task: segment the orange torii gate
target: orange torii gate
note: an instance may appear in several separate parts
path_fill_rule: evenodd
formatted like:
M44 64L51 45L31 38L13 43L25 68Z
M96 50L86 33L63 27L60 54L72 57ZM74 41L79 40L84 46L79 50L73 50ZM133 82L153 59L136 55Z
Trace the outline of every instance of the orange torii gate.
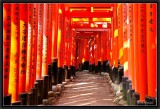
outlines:
M123 95L129 105L141 105L156 104L157 76L157 63L156 59L157 47L157 28L156 30L157 22L156 13L157 5L153 3L145 4L146 3L136 4L129 3L115 4L111 5L112 9L107 12L97 12L96 8L87 6L86 9L87 14L85 16L78 14L77 9L72 9L72 6L63 4L35 3L21 3L19 4L4 4L3 7L3 71L3 81L5 85L3 92L5 103L3 104L16 105L27 105L27 96L29 97L28 105L36 105L42 103L44 99L48 99L48 91L52 91L52 85L62 84L66 78L69 79L71 75L75 77L75 69L78 69L78 64L84 63L85 66L92 65L92 73L94 70L98 73L103 72L102 65L102 61L105 67L105 61L110 61L109 70L114 84L120 84L116 81L121 77L120 73L125 73L122 80L123 84ZM99 16L111 18L111 22L107 24L106 30L102 27L104 21L98 21ZM92 36L83 36L82 32L78 37L78 33L81 29L85 34L85 30L93 31ZM67 77L64 70L68 66L72 74ZM79 23L72 23L72 17L76 21ZM90 20L84 20L83 17L86 17ZM108 15L103 15L103 13L108 13ZM84 70L89 70L86 66ZM96 69L93 69L95 63ZM98 18L92 18L95 17L96 14ZM67 68L67 75L69 71ZM86 29L82 29L83 26ZM80 11L80 13L85 13ZM69 6L71 7L64 7Z

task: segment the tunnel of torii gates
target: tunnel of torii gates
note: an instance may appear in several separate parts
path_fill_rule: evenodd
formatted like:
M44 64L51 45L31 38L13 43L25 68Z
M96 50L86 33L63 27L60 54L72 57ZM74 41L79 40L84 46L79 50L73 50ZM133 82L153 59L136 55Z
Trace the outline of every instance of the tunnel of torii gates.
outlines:
M123 91L124 97L126 92L130 90L135 99L143 102L147 99L152 100L157 98L157 19L157 4L151 3L146 4L142 3L138 4L134 3L105 3L101 4L95 3L86 4L82 3L81 4L57 3L12 3L8 4L6 2L3 6L3 96L5 105L10 105L21 104L26 105L25 98L26 96L30 96L39 91L37 95L34 99L38 96L38 102L34 102L34 105L38 105L42 99L48 99L48 91L52 90L52 85L61 84L66 78L70 78L70 76L75 74L75 72L81 68L83 70L89 70L92 72L108 72L114 83L123 82ZM41 90L36 89L38 85Z

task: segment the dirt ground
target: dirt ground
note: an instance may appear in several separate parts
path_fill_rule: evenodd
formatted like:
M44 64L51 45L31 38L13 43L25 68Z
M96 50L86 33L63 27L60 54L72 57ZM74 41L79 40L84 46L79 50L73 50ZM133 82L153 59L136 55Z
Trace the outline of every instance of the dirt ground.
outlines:
M84 72L76 72L76 75L77 77L74 82L69 82L69 83L65 85L65 88L62 93L60 97L54 105L57 106L118 106L118 105L112 102L114 98L113 92L112 94L110 91L110 86L109 84L104 77L104 76L101 75Z

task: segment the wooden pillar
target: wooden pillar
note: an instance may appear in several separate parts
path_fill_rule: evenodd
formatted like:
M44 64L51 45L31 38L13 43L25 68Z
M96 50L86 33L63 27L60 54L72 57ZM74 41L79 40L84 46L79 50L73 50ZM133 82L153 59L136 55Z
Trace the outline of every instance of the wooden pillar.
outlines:
M27 47L28 31L28 18L26 16L28 13L28 4L21 4L20 7L20 43L19 47L20 46L19 63L19 93L21 93L25 92L26 78L26 68L27 52Z
M113 23L113 33L114 31L113 36L114 34L113 42L114 50L113 48L114 52L114 65L117 69L118 67L118 35L119 37L118 32L118 24L117 19L118 21L117 16L117 4L114 4L114 10Z
M12 4L11 7L11 37L12 35L11 40L11 44L10 59L10 69L9 78L10 76L9 83L9 93L13 94L12 95L12 103L18 100L18 93L19 77L19 40L20 34L19 19L19 4Z
M132 21L131 17L132 13L131 10L132 12L131 8L132 4L127 4L127 32L128 46L128 79L132 81L132 76L131 78L132 73L131 75L132 71L132 69L131 71L132 67L135 67L133 66L132 66L131 59L133 54L131 54L131 47L133 48L133 46L131 46L131 45L132 39L132 35L131 37L132 33L132 23L131 25Z
M51 4L53 5L53 9L52 12L53 10L53 14L52 27L52 58L57 57L57 45L58 31L58 4Z
M119 52L118 50L119 57L118 58L120 62L121 66L122 65L124 64L123 57L123 17L122 4L118 4L118 48Z
M48 39L47 34L48 36L47 32L47 28L49 23L48 24L47 18L48 20L48 14L47 16L48 10L47 8L49 4L44 4L44 8L43 23L43 39L42 54L42 76L44 76L48 74L47 69L48 71L47 66L47 42L48 44L47 40L48 42L47 37Z
M30 83L31 79L31 49L32 45L31 41L33 37L32 36L32 27L33 29L32 24L32 19L33 21L32 17L33 13L32 12L33 8L33 4L28 4L28 35L27 50L27 62L26 77L26 92L29 92L31 88L31 83L30 85L31 81Z
M9 82L10 76L9 78L10 68L10 55L11 51L10 53L11 45L11 4L3 4L3 96L7 96L9 91Z
M36 73L36 79L41 79L42 77L42 48L43 42L42 44L43 40L43 14L44 10L43 12L44 6L44 4L38 4L38 31L37 46L37 60L36 67L36 71L37 75Z
M138 71L139 79L139 86L140 88L138 92L140 93L140 100L144 100L145 97L147 93L147 82L148 84L147 79L147 52L146 45L147 47L146 42L146 4L138 4L138 49L137 53L139 54L139 73Z
M47 31L47 65L50 64L51 64L52 50L53 50L52 47L52 21L53 13L52 8L52 4L48 4L47 9L48 10L47 15L47 23L46 21L47 25L47 29L46 27Z
M123 4L122 6L123 12L123 48L124 62L124 76L127 77L128 77L128 46L129 48L128 44L127 31L127 4Z
M31 69L31 79L30 84L31 82L31 87L35 86L34 85L34 83L36 79L36 69L37 55L37 38L38 30L37 32L38 25L38 21L37 23L38 19L38 4L34 4L32 5L33 7L32 14L33 12L32 17L32 31L31 29L32 33L31 31L32 36L31 43L32 43L31 50L31 67L30 65Z
M157 16L156 12L157 8L157 4L151 3L150 4L146 4L146 12L147 10L146 14L147 18L146 16L146 24L147 30L146 28L147 42L147 80L148 92L148 96L152 97L156 97L157 95L156 96L157 82L157 73L158 73L156 69L157 69L157 54L156 56L157 52Z

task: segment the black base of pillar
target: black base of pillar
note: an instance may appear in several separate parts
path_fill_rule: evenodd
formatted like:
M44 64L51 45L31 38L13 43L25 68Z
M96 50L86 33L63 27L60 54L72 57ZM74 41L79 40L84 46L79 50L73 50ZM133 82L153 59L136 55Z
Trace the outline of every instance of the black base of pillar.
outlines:
M138 106L145 106L145 102L143 101L138 100L137 103Z
M126 82L128 79L128 77L124 77L123 75L122 80L122 89L123 95L123 99L126 100Z
M44 86L43 81L44 83L43 79L40 79L35 81L38 82L38 104L42 104L43 102L43 88Z
M82 71L85 70L84 65L84 63L82 63Z
M37 105L37 89L36 88L32 88L31 90L33 93L33 105Z
M84 70L89 70L89 61L85 61L84 64Z
M92 65L89 65L89 72L92 72Z
M65 77L64 81L67 79L68 67L69 66L64 65L64 73Z
M58 84L62 84L63 80L63 68L62 67L58 67Z
M71 70L72 69L68 68L67 77L67 79L70 79L71 77Z
M79 64L79 69L77 70L82 71L83 70L82 67L82 63Z
M95 72L97 75L98 71L98 65L96 65L95 68Z
M11 104L13 105L22 105L21 101L17 101L13 103Z
M101 66L102 68L101 61L98 61L98 73L101 73L102 69Z
M152 97L148 96L146 96L145 99L146 105L156 105L156 99Z
M58 83L58 66L57 68L58 64L58 59L56 58L54 59L52 59L52 68L51 73L52 71L52 83L53 85L57 85Z
M65 82L65 70L66 69L62 68L62 82Z
M20 100L22 105L27 105L27 100L28 102L27 97L28 99L28 93L22 93L20 94L19 95L19 100Z
M37 81L36 83L35 81L34 86L36 90L35 91L35 105L38 105L38 94L39 90L37 89L39 89L39 85Z
M112 80L112 72L113 72L113 68L111 67L108 69L109 71L108 72L109 72L109 77L110 77L110 79ZM109 69L110 69L110 70Z
M48 69L49 81L49 91L52 91L52 68L51 64L48 64Z
M95 64L92 64L92 74L95 70Z
M75 72L75 66L70 65L72 66L70 66L71 74L72 76L76 76L76 72L75 74L76 70Z
M102 70L102 72L106 72L106 67L107 61L103 61Z
M124 76L124 71L122 67L121 67L119 68L118 69L118 83L119 85L122 81L122 77Z
M76 68L77 67L73 66L73 76L76 76Z
M118 84L118 69L119 68L115 67L113 69L112 75L112 79L113 83Z
M43 99L48 99L48 95L49 87L49 77L50 76L46 75L44 76L43 77L44 82L44 86L43 90L44 88L43 95Z
M28 105L33 105L33 92L29 92L28 95L28 102L27 100L28 104L27 102Z
M109 73L111 69L109 62L109 60L106 60L106 72L108 72Z
M129 92L132 87L131 80L127 80L126 83L126 100L128 105L130 105L130 96Z
M135 105L133 101L134 100L133 96L132 96L135 91L134 89L130 89L129 92L129 105L133 105L131 106Z
M11 94L7 94L9 95L3 97L4 101L3 99L4 102L4 105L11 105Z
M140 98L140 94L136 92L134 92L132 96L133 100L132 104L133 102L133 105L137 105L137 102Z

